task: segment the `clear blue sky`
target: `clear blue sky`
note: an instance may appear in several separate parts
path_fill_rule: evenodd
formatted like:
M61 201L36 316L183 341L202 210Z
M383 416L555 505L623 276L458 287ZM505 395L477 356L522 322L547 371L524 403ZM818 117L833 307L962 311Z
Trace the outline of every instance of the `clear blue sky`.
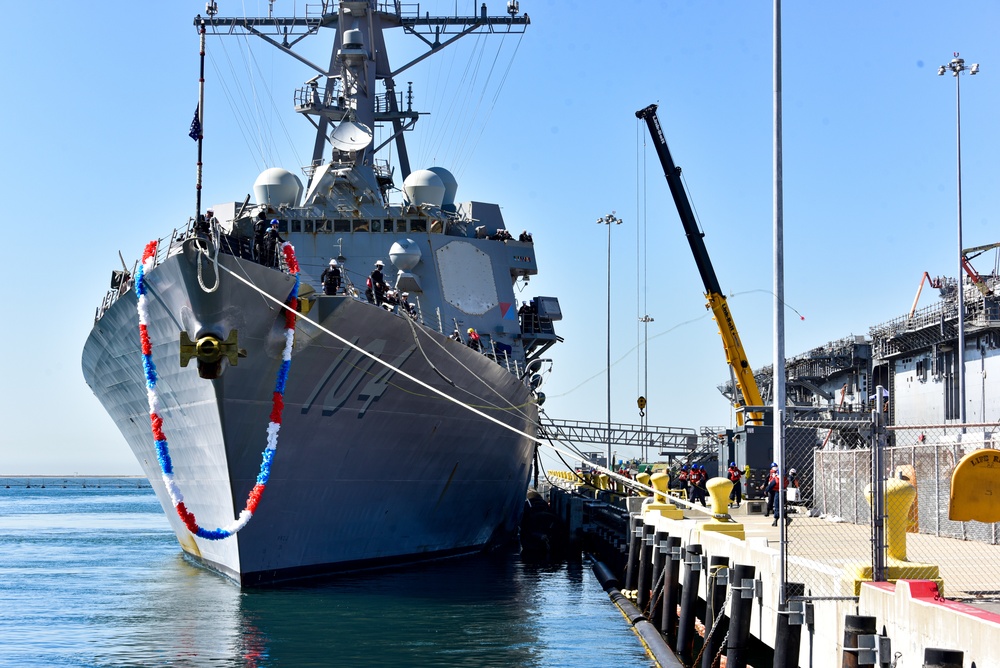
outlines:
M770 1L562 2L521 1L533 22L523 38L480 46L469 37L412 73L417 109L433 111L411 135L414 168L436 164L455 169L460 198L501 203L509 228L533 231L540 270L527 295L559 296L566 317L557 330L567 341L552 352L556 370L545 386L551 417L605 420L607 230L593 221L613 210L626 222L613 230L612 380L614 421L637 422L636 396L648 395L650 423L682 427L732 424L731 411L715 387L729 378L718 334L704 307L701 284L652 148L633 112L655 101L675 160L682 167L712 258L754 368L772 363L772 24ZM131 265L149 239L163 236L193 213L195 144L186 136L197 98L198 44L191 20L205 5L196 1L100 7L72 5L53 15L47 4L27 3L0 45L2 148L8 250L0 269L9 325L3 329L1 473L138 473L131 452L82 379L79 356L120 251ZM983 73L962 79L965 247L998 242L998 110L1000 94L1000 3L852 2L784 4L784 160L786 292L787 311L786 352L793 355L908 312L922 273L957 275L955 82L935 72L957 50ZM245 68L237 41L209 41L205 198L208 203L243 199L261 169L278 165L294 171L309 158L308 125L291 111L291 91L313 74L273 50L255 49L255 81L236 88L228 71ZM259 99L264 124L236 123L229 97ZM450 101L453 93L481 119L465 136L456 134ZM268 4L219 1L222 16L266 14ZM638 349L642 313L651 315L648 354ZM456 2L421 3L432 14L454 13ZM495 84L514 54L508 77L494 103ZM500 50L485 96L476 92ZM291 14L293 2L276 0L275 14ZM977 269L991 272L995 255L979 258ZM460 1L459 13L475 12L479 2ZM477 77L464 73L467 62L480 64ZM501 14L506 3L490 0L491 12Z

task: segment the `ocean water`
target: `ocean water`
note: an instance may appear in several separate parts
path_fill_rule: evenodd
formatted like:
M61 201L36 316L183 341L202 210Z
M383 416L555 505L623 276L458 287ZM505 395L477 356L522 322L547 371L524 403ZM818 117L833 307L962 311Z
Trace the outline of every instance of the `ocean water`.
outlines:
M319 584L244 591L219 576L193 565L184 557L146 480L128 479L0 479L0 666L344 666L453 667L654 666L624 619L601 588L585 560L546 566L523 563L514 551L396 571L338 578Z

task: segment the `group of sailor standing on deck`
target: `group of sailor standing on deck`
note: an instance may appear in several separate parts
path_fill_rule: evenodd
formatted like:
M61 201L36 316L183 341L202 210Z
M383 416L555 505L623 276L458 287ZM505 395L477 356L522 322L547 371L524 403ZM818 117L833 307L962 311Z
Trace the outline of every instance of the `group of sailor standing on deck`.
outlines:
M706 500L706 495L707 491L705 486L708 476L703 464L697 463L689 465L682 465L673 484L675 488L685 490L688 500L694 503L699 501L703 507L707 507Z
M281 244L285 241L278 232L278 222L275 218L268 224L265 213L261 211L257 215L254 227L254 252L260 263L265 266L275 268L279 267L279 251Z

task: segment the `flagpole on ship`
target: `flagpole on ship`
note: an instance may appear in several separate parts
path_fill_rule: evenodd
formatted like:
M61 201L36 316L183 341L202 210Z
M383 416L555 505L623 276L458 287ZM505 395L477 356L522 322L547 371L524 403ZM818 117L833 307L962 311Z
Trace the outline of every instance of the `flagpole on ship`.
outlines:
M196 198L196 212L195 219L196 223L200 219L201 213L202 178L203 122L205 75L206 33L205 20L201 18L199 31L200 37L200 70L198 104L195 114L195 121L197 129L196 141L198 146L197 151ZM209 2L210 6L214 4Z

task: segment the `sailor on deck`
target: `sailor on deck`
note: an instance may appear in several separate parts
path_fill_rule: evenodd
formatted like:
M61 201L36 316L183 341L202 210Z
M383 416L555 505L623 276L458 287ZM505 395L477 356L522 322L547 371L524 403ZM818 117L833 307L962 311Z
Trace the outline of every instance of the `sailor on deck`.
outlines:
M335 295L339 292L341 284L341 272L336 259L331 259L328 266L323 272L321 276L321 281L326 295Z
M385 290L386 287L382 270L384 263L380 260L376 260L374 268L370 275L371 284L376 304L381 306L384 300Z
M264 265L269 267L276 268L279 266L279 249L284 240L280 235L278 229L278 221L273 219L264 239Z
M264 211L258 212L254 226L254 252L258 262L263 263L264 251L264 242L268 227L266 216Z
M481 348L481 343L480 338L478 334L475 329L470 327L467 331L468 337L467 345L475 350L479 351Z

